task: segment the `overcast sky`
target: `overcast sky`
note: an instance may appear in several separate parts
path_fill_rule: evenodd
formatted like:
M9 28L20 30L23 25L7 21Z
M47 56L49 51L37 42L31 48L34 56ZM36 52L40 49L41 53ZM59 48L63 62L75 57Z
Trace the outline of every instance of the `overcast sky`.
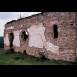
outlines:
M3 36L4 32L5 24L10 21L13 20L17 20L19 17L21 13L21 17L25 17L30 16L34 14L41 13L39 12L0 12L0 36Z

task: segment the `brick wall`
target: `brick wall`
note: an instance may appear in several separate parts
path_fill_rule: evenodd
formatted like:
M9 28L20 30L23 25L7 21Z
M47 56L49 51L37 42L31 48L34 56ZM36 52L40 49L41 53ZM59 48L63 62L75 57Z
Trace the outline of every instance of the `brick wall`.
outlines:
M75 28L76 30L75 23L75 14L76 16L75 12L43 12L43 15L42 13L32 16L25 18L12 22L6 24L5 26L4 37L11 32L17 31L17 29L20 33L19 37L20 41L20 47L18 47L14 45L13 48L14 48L16 52L23 52L25 49L26 51L29 55L39 56L39 52L44 52L45 56L50 59L63 60L71 61L75 61L76 55L76 32ZM29 39L31 38L28 38L25 42L21 40L21 34L23 30L26 30L32 26L37 25L35 26L40 26L37 24L39 24L42 23L45 28L45 32L44 33L46 41L50 41L50 43L59 47L59 51L56 51L59 53L54 53L50 51L45 48L30 47L29 44ZM55 39L53 35L54 31L53 30L53 26L55 23L58 27L58 38ZM8 49L9 48L9 44L8 47L6 44L4 45L5 49ZM39 40L38 38L37 41Z

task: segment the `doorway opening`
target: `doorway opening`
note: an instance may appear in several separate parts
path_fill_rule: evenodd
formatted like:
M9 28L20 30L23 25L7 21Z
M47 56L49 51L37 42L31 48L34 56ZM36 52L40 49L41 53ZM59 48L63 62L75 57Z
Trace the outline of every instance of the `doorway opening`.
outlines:
M14 34L11 32L9 35L9 36L10 48L14 47L13 46Z

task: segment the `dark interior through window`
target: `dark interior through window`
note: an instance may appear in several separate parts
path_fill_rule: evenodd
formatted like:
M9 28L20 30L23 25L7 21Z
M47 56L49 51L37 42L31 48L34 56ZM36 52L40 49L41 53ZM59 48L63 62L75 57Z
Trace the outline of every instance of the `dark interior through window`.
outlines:
M10 33L9 35L10 47L10 48L13 47L13 41L14 37L13 33Z
M26 41L28 37L28 36L27 32L23 31L21 37L23 41Z
M58 29L57 25L55 25L53 26L54 34L54 38L58 38Z

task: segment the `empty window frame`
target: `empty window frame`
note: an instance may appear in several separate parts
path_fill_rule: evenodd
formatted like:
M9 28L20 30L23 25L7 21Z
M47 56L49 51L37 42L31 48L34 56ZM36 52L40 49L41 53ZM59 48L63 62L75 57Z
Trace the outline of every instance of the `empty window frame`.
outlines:
M58 27L55 23L55 25L53 25L53 34L54 38L58 38Z
M26 41L28 37L28 33L25 31L23 31L21 35L21 37L22 41Z

